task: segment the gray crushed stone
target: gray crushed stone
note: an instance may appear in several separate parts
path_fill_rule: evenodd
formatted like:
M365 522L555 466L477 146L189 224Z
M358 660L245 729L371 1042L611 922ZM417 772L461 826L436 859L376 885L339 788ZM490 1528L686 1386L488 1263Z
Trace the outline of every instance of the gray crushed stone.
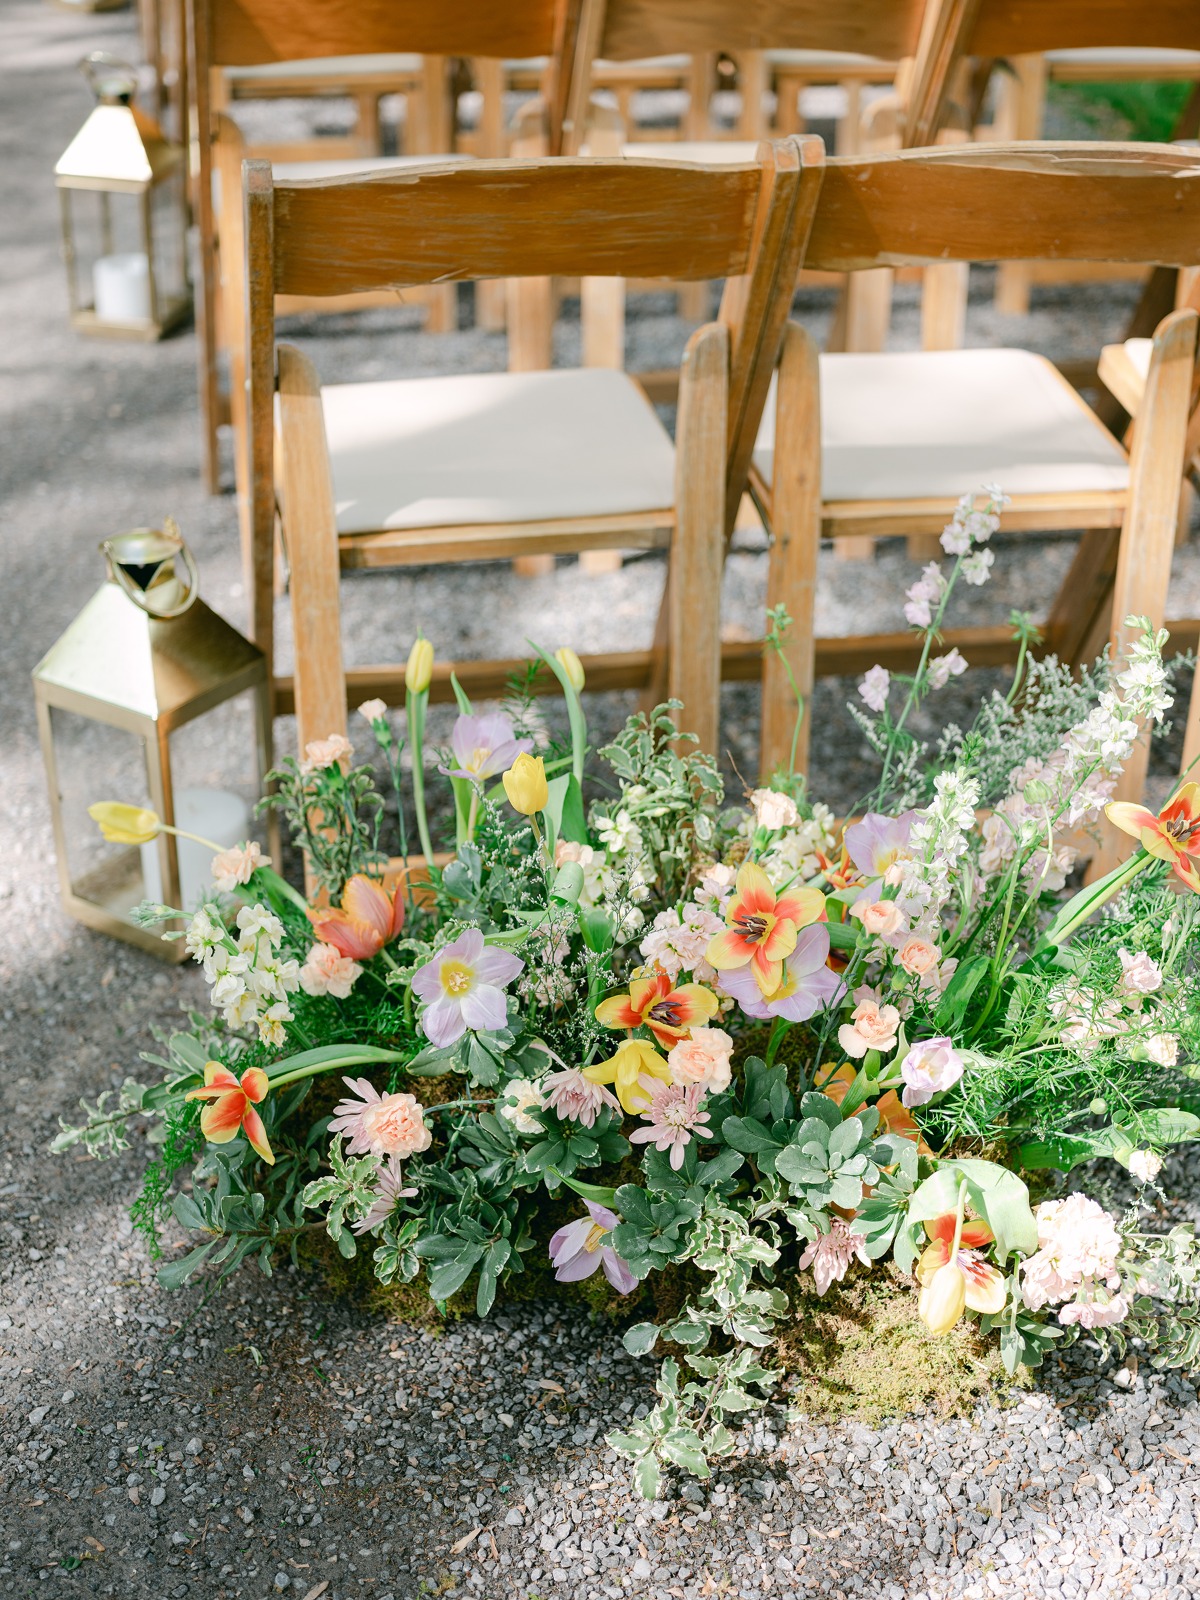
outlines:
M8 0L0 20L7 93L1 132L7 228L0 232L0 303L4 319L0 747L0 1024L0 1595L408 1600L419 1595L646 1600L755 1596L880 1600L1089 1595L1188 1600L1200 1590L1196 1505L1200 1415L1193 1378L1101 1368L1087 1349L1074 1352L1016 1406L983 1405L968 1422L921 1415L875 1427L803 1423L774 1405L709 1484L671 1482L663 1502L638 1502L601 1436L652 1404L651 1364L626 1357L612 1329L555 1304L507 1308L488 1324L454 1323L438 1338L327 1297L317 1283L284 1267L271 1281L247 1271L219 1297L164 1294L126 1214L146 1155L143 1143L107 1166L44 1155L59 1115L121 1079L153 1036L204 997L196 972L164 969L67 921L60 910L27 672L99 582L98 539L173 511L196 547L208 600L237 623L245 618L232 503L200 489L192 335L154 347L85 343L66 327L51 166L88 110L73 64L90 48L133 49L129 15L77 15L30 0ZM550 578L519 582L501 567L382 574L343 586L349 656L359 662L402 653L418 621L444 654L518 653L526 634L587 649L647 639L663 576L658 563L642 560L597 580L562 562ZM503 339L471 331L466 298L460 332L430 338L408 311L293 325L329 378L503 366ZM1120 330L1131 297L1121 285L1043 293L1020 321L996 317L980 273L968 321L972 340L1021 342L1061 358L1087 355ZM821 629L893 628L900 592L914 571L894 541L868 565L822 560ZM996 618L1013 605L1044 606L1071 551L1066 540L1002 541L997 584L968 598L972 613ZM852 798L867 767L841 705L853 685L825 683L814 706L815 766L835 803ZM688 331L662 296L631 300L630 364L659 367L680 353ZM729 567L724 608L729 631L756 628L765 580L761 540L745 534ZM731 687L724 702L726 736L740 770L751 774L757 718L753 692ZM1174 598L1179 611L1200 610L1200 556L1194 539L1177 556ZM1184 1216L1197 1214L1195 1163L1175 1162L1170 1183ZM827 296L801 298L796 313L819 334L830 315ZM902 294L893 340L917 342L916 305ZM617 727L628 702L593 696L595 726ZM579 330L569 315L560 328L559 361L571 361Z

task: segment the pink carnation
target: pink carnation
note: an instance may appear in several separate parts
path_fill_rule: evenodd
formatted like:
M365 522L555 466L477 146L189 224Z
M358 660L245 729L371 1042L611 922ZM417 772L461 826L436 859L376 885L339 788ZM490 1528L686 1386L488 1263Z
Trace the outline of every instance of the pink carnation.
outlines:
M346 999L363 969L359 963L342 955L335 946L318 942L311 949L299 973L299 980L302 990L311 996L331 995L338 999Z
M349 1134L347 1153L404 1158L428 1149L431 1143L431 1132L423 1122L423 1108L411 1094L394 1092L381 1095L368 1080L344 1077L343 1081L360 1099L343 1099L336 1106L329 1127L330 1132Z

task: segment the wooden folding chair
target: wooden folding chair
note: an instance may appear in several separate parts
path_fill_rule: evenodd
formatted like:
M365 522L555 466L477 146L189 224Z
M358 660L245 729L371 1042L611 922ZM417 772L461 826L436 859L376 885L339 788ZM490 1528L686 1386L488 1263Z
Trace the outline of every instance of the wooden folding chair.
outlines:
M1130 452L1108 432L1048 360L1017 349L818 356L806 333L788 327L776 397L767 403L753 469L773 532L769 603L785 603L796 622L788 658L806 697L817 672L912 667L920 641L911 633L814 642L814 592L819 539L865 534L935 534L947 523L959 496L994 481L1013 497L1003 521L1007 533L1080 529L1084 537L1045 627L1046 647L1070 662L1091 659L1110 638L1119 643L1127 614L1163 618L1193 387L1198 316L1188 309L1170 315L1156 334L1143 411ZM1183 262L1193 257L1200 228L1200 154L1165 146L1082 144L964 146L830 161L805 259L807 265L852 272L927 261L1029 258ZM786 682L777 662L768 658L764 674L763 767L768 772L786 750L792 723ZM958 647L977 665L1014 659L1008 628L948 630L945 648ZM1174 624L1181 637L1195 638L1200 623Z
M841 51L894 59L914 53L919 35L925 0L875 0L868 4L830 5L827 0L791 0L788 5L748 6L733 0L716 0L700 7L691 0L565 0L560 37L561 67L551 88L550 113L568 153L587 147L593 154L652 154L702 162L745 161L754 146L738 140L693 140L650 145L623 142L619 135L592 127L592 101L598 59L618 61L663 51L683 51L698 57L719 51L730 52L742 62L757 55L765 72L765 50ZM589 364L624 367L624 310L622 285L613 283L585 295L582 311ZM654 395L670 396L673 374L645 374ZM754 100L757 92L752 83L743 87L743 102Z
M396 702L403 694L402 666L343 673L337 603L339 566L370 567L491 559L622 545L670 550L668 596L655 648L584 661L592 687L666 685L685 702L684 720L710 750L716 745L719 666L708 640L717 633L723 548L741 493L824 163L819 139L761 145L756 163L715 168L628 161L503 161L355 178L274 183L269 165L245 165L253 560L249 579L254 637L272 664L272 554L278 482L281 526L290 564L297 658L294 684L272 677L276 710L297 710L301 742L344 727L347 692ZM428 378L322 388L310 362L287 345L274 352L274 309L277 295L359 292L398 283L591 273L670 279L726 278L721 320L696 331L685 359L675 447L636 384L622 373L587 370ZM459 663L459 681L472 694L497 693L512 663ZM445 668L434 689L449 692Z
M218 307L221 268L212 181L220 106L226 103L225 75L247 68L276 69L292 74L314 60L328 75L336 58L349 58L352 64L402 51L424 59L425 154L448 156L452 140L445 72L446 58L457 54L487 59L550 52L554 40L555 0L531 0L520 6L497 6L488 0L186 0L199 159L196 212L200 245L201 287L196 299L205 480L212 493L219 487L218 428L234 418L220 388L221 331ZM453 325L453 286L434 285L424 289L435 328ZM385 170L410 158L369 157L371 164ZM233 329L226 350L235 349Z

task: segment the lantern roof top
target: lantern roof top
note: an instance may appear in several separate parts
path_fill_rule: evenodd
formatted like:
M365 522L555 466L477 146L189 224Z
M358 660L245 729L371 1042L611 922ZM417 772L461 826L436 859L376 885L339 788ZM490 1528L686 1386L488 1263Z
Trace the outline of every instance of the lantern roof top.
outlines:
M198 599L179 617L165 619L151 616L134 604L116 583L105 582L34 669L34 682L48 699L104 721L178 726L244 689L265 681L265 660L258 648Z
M146 188L179 166L183 158L182 147L167 139L155 121L134 106L122 103L97 104L56 165L55 176L60 185L135 190Z

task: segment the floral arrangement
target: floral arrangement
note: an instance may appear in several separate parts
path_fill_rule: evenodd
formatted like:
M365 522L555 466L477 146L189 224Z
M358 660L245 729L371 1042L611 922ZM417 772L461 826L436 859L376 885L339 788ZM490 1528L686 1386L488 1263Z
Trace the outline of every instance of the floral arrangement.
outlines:
M924 648L913 675L865 674L855 715L880 764L878 785L842 824L791 769L729 807L715 762L676 731L672 705L633 718L600 757L608 785L587 809L583 669L571 650L542 653L504 712L478 714L463 694L448 750L425 750L432 649L419 639L409 660L403 722L377 700L359 710L415 820L421 855L407 858L406 806L396 812L405 861L389 865L379 846L385 799L342 735L317 742L275 774L272 799L303 849L314 893L306 900L250 845L214 856L212 896L194 915L151 904L140 915L183 940L210 983L213 1014L172 1038L149 1083L129 1080L56 1140L103 1155L123 1146L130 1117L153 1117L160 1127L136 1219L152 1239L168 1210L199 1242L159 1273L173 1287L208 1265L226 1275L252 1256L263 1270L317 1227L349 1258L365 1249L382 1284L424 1279L439 1305L471 1287L481 1316L506 1282L542 1258L564 1284L602 1275L614 1297L632 1295L655 1274L684 1267L677 1311L624 1332L631 1353L667 1346L654 1409L611 1441L652 1497L666 1465L701 1475L734 1445L729 1424L761 1402L777 1378L768 1357L796 1292L823 1294L848 1275L883 1270L934 1334L973 1317L1011 1371L1084 1334L1117 1351L1136 1340L1158 1362L1191 1363L1200 1351L1200 1254L1188 1228L1146 1233L1138 1202L1117 1218L1063 1175L1099 1156L1120 1163L1145 1199L1156 1190L1167 1147L1200 1135L1200 785L1183 781L1162 812L1110 801L1124 761L1171 704L1161 635L1144 626L1128 656L1079 676L1033 653L1034 629L1018 616L1019 658L1009 693L986 698L970 728L948 728L932 751L911 731L915 711L966 664L937 646L955 584L986 581L1003 498L966 497L941 540L952 564L927 566L904 605ZM1103 812L1138 845L1109 875L1080 885L1089 832ZM548 743L528 691L534 670L554 673L569 713L570 745ZM454 848L435 855L424 795L427 765L452 786ZM108 837L138 844L164 828L155 814L108 802L92 812ZM767 647L783 652L789 620L772 614Z

